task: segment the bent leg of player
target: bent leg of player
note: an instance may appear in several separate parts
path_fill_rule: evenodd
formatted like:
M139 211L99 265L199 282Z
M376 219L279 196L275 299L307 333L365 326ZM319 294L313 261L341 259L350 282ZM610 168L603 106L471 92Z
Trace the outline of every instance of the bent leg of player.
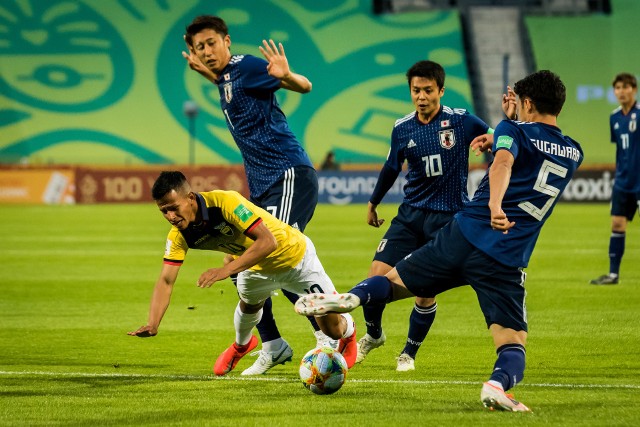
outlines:
M317 256L314 245L310 239L306 237L306 252L300 263L292 270L279 276L279 280L284 284L283 288L300 295L318 294L327 295L335 294L335 287L323 267ZM330 338L338 341L337 349L344 357L349 368L354 365L357 352L355 323L350 315L339 315L334 313L324 316L315 317L322 331Z
M251 331L258 323L263 313L262 306L269 297L272 291L278 288L277 284L273 281L271 276L254 271L247 270L238 274L237 283L238 294L241 300L234 316L234 324L236 331L236 347L244 343L251 336ZM263 343L263 349L258 352L258 359L245 375L252 375L265 372L272 367L292 359L293 352L287 342L280 338L280 346L273 348L265 348ZM232 346L219 357L215 365L221 367L216 371L227 373L233 369L239 360L258 344L254 336L250 343L256 342L250 350L234 351Z
M410 316L408 334L405 346L398 358L397 371L409 371L415 369L415 361L417 353L428 333L435 319L437 307L435 299L429 298L417 298Z
M362 281L348 292L341 294L313 294L302 296L296 303L295 310L302 315L317 315L329 313L345 313L350 312L359 306L365 306L385 304L389 302L414 296L404 286L399 283L394 283L385 276L373 276ZM394 269L389 274L393 274L397 277Z
M260 320L256 326L259 335L262 342L262 348L266 353L273 352L280 353L285 356L287 352L292 354L292 352L286 341L282 338L275 321L272 310L272 301L270 297L264 301L262 309L262 315ZM230 277L233 284L237 287L237 274L235 274ZM280 350L284 348L286 350L281 353ZM290 351L286 351L287 348Z
M480 398L484 406L492 410L501 410L517 412L528 412L529 408L506 393L522 380L524 376L526 354L525 347L527 336L526 306L525 301L526 292L524 286L526 275L521 269L502 265L478 250L469 257L474 260L465 265L466 276L476 294L487 325L492 335L497 355L493 370L488 381L483 384Z

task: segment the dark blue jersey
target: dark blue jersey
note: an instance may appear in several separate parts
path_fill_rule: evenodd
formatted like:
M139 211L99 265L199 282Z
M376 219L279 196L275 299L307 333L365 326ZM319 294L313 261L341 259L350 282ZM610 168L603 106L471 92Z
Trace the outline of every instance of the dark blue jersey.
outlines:
M242 155L251 197L258 197L279 179L287 169L301 165L313 167L310 159L289 127L285 115L280 108L274 93L280 88L280 80L269 75L267 71L267 61L248 55L233 55L217 81L220 95L220 104L226 119L227 125Z
M640 193L640 133L637 129L640 118L640 103L636 103L630 111L625 115L620 107L614 110L610 117L610 121L611 141L616 144L616 169L614 187L621 191L632 193Z
M526 267L542 227L575 171L583 160L583 152L579 144L568 136L564 136L557 127L539 123L520 122L504 120L495 128L493 151L508 150L514 158L509 185L502 201L502 209L510 221L515 221L515 225L505 234L501 231L493 230L490 223L488 170L471 201L463 207L456 217L461 230L466 239L477 248L502 264L513 267Z
M469 145L475 137L487 133L489 126L477 117L462 109L453 109L442 105L440 111L430 123L426 124L419 122L416 111L396 121L391 137L391 147L379 180L383 178L387 181L392 178L391 184L401 171L405 159L408 165L407 182L404 188L405 195L403 203L421 209L440 212L454 212L459 210L468 199L467 188ZM371 199L373 204L378 204L388 189L386 185L377 186Z

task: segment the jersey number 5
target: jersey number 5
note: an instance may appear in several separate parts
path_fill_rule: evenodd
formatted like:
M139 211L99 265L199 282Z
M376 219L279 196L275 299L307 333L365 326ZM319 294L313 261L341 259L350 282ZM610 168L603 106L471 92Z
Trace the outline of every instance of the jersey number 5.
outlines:
M565 178L568 170L568 169L552 162L545 160L542 165L537 177L536 183L534 185L533 189L542 193L550 197L541 209L529 202L522 202L517 206L519 207L539 221L543 219L548 210L552 207L555 200L560 193L559 189L547 183L550 173Z

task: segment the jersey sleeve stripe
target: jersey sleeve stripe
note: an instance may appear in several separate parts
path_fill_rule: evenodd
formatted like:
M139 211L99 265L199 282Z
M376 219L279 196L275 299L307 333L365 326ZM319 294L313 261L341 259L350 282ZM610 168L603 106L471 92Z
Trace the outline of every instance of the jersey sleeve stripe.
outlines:
M261 223L262 223L262 218L257 218L244 232L245 235L247 235Z
M176 266L180 266L184 263L183 262L182 260L175 260L164 258L164 264L172 265Z

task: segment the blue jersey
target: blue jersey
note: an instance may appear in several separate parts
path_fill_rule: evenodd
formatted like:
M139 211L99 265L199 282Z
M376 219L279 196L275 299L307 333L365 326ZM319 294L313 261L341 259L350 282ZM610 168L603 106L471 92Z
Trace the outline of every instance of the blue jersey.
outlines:
M429 124L419 122L416 111L396 121L391 138L391 147L384 168L392 170L398 175L405 160L408 164L407 182L404 188L404 203L417 208L441 212L454 212L459 210L468 199L467 188L469 145L475 137L487 133L489 126L477 117L462 109L453 109L442 105L439 112Z
M613 111L610 117L610 121L611 141L616 144L616 169L614 187L618 190L631 193L640 193L640 131L637 131L638 121L640 118L640 103L636 103L630 111L625 115L620 107Z
M514 158L509 185L502 201L502 209L510 221L515 221L515 225L505 233L491 229L489 203L490 194L489 189L488 170L481 182L473 198L456 216L460 229L467 240L478 249L502 264L513 267L526 267L542 227L574 173L583 160L583 152L579 144L568 136L564 136L557 127L539 123L518 122L505 120L498 125L494 134L493 151L508 150Z
M220 104L226 119L227 125L242 155L251 197L259 197L277 181L287 169L301 165L313 167L308 156L290 129L285 115L280 108L274 93L280 88L280 80L269 75L267 71L267 61L248 55L233 55L228 64L221 73L217 82L220 95Z

